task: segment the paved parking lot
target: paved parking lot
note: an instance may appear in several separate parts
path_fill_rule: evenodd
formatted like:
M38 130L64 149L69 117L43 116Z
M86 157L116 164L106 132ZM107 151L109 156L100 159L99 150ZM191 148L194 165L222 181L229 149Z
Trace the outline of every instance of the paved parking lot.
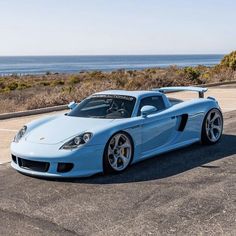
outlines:
M74 179L66 181L53 181L28 177L14 171L8 164L0 165L0 235L141 235L236 235L236 144L236 112L225 113L225 130L221 142L212 146L202 146L197 144L190 147L154 158L132 166L122 174L105 176L101 175L85 179Z
M132 166L126 171L120 174L106 176L100 175L84 179L56 180L47 180L29 177L18 173L11 168L9 162L0 166L0 235L143 235L236 235L236 118L236 108L231 102L232 111L224 113L225 125L223 137L217 145L209 146L195 145L150 159ZM16 130L29 120L36 117L26 117L10 120L0 121L0 129L7 129ZM14 132L5 130L1 132L1 140L5 140L5 151L8 152L8 143ZM2 156L3 160L8 161L9 157ZM236 92L231 94L236 97Z

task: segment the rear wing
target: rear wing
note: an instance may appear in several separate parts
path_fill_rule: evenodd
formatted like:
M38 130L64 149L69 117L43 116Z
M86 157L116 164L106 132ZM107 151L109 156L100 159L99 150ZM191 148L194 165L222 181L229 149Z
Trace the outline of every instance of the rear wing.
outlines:
M186 86L180 86L178 87L165 87L152 89L153 91L157 91L163 93L177 92L182 91L187 91L198 92L199 96L199 98L204 98L204 93L209 89L200 87Z

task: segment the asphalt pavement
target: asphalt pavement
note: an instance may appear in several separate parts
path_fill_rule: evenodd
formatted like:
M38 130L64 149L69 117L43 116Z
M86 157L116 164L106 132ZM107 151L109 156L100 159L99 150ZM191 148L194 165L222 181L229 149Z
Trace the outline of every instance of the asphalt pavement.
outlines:
M93 177L82 179L58 180L48 180L29 177L21 174L12 169L9 163L0 165L0 235L129 235L236 235L236 119L236 111L224 113L225 123L224 133L220 142L212 146L204 146L196 144L183 149L155 157L132 166L125 172L115 175L97 175Z

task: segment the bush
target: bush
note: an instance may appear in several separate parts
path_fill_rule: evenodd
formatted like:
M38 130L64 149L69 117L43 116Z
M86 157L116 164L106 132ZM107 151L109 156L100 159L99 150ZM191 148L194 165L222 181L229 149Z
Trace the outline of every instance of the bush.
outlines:
M201 73L198 69L191 67L186 67L185 69L184 67L184 72L187 78L188 79L192 81L196 81L199 82L199 77L201 74Z
M3 81L0 81L0 89L4 89L5 87L5 85Z
M103 79L104 77L104 73L101 71L91 71L93 72L89 72L90 77L92 78L99 79Z
M127 82L127 79L123 77L119 77L119 75L116 79L115 77L115 81L118 88L123 88Z
M236 51L234 51L229 54L225 56L224 57L221 61L220 64L220 66L231 68L232 70L236 70Z
M8 85L7 87L10 89L8 90L13 90L17 89L18 85L16 82L13 82L9 84Z
M133 78L128 80L128 81L125 85L125 89L130 90L138 90L142 88L145 84L146 81L145 80L143 77L136 77L138 78Z
M47 86L51 85L50 84L50 82L46 81L42 81L41 80L40 85Z
M71 75L69 78L68 83L72 85L75 84L79 83L80 81L81 83L81 77L80 77L77 75Z
M28 84L24 83L20 83L20 85L19 83L17 89L21 90L32 87Z
M64 81L60 80L54 80L53 82L52 80L51 86L54 86L52 87L60 85L64 85Z
M63 87L62 90L63 93L69 94L73 91L73 87L71 86L66 86L68 87Z

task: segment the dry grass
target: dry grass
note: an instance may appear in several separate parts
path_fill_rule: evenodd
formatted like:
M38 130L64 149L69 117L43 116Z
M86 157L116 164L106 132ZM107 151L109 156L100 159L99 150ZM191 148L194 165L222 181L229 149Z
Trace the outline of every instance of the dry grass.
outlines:
M97 71L80 73L72 75L64 74L58 74L38 76L25 76L21 77L13 76L4 78L0 78L0 113L39 108L57 105L65 104L73 100L78 101L95 92L111 89L120 89L135 90L148 89L165 86L173 86L202 84L236 79L236 71L229 68L218 67L210 68L202 66L196 67L179 68L174 66L172 66L165 69L158 68L142 70L143 71L128 71L120 70L112 72L103 72Z

